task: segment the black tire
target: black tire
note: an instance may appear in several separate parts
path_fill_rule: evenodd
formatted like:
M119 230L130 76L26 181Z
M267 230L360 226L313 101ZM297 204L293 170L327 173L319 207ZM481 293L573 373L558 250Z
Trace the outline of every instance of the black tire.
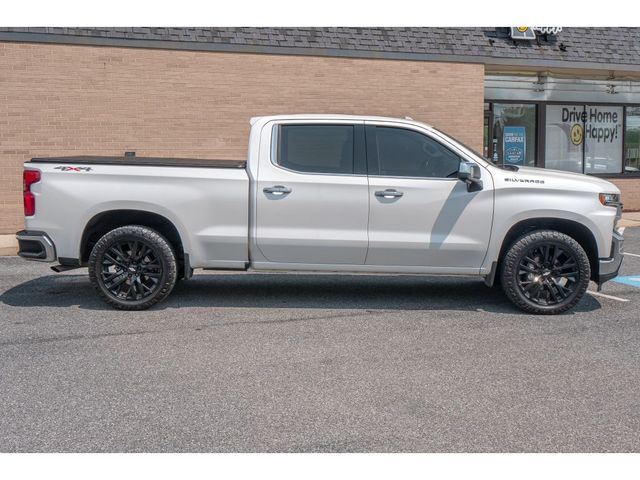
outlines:
M566 234L551 230L540 230L525 234L513 243L506 253L501 270L501 281L503 289L509 299L519 308L529 313L550 315L562 313L574 307L583 297L587 289L591 274L588 256L578 242Z
M144 226L131 225L114 229L100 238L93 248L89 258L88 267L90 281L101 298L116 309L127 310L145 310L160 302L172 291L177 279L177 265L174 251L168 241L156 231Z

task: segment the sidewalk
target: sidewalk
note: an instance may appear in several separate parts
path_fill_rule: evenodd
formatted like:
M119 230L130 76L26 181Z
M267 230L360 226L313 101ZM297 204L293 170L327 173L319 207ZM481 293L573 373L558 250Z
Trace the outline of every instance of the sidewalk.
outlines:
M18 244L14 234L5 234L0 236L0 256L16 255L18 250Z
M619 223L619 226L624 227L640 227L640 212L627 212L623 214L622 219Z

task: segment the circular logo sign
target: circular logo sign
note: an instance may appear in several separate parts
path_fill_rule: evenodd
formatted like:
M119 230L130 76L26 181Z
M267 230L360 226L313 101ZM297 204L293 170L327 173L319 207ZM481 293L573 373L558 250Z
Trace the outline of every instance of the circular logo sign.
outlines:
M579 145L582 143L584 135L583 128L581 124L574 124L571 129L570 134L572 143L575 145Z
M523 33L527 31L529 27L517 27L518 31L521 33Z

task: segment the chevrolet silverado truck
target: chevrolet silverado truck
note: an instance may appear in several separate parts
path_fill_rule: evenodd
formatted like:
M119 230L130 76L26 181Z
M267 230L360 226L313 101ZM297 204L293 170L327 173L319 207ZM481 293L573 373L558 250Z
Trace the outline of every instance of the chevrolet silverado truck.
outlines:
M508 298L518 307L533 314L558 314L575 306L584 295L591 279L599 285L616 276L622 261L623 238L615 226L621 215L620 192L612 183L587 175L518 166L496 166L469 148L432 127L409 119L335 115L287 115L252 118L247 161L127 157L85 157L35 158L24 164L25 230L18 232L19 255L27 259L58 263L55 272L87 265L90 281L101 298L117 309L142 310L152 306L170 294L177 280L191 278L194 269L459 275L483 277L487 286L501 285Z

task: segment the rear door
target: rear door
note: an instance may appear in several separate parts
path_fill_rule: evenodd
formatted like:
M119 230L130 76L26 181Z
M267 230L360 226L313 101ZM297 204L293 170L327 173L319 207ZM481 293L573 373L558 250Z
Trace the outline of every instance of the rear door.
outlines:
M318 121L310 122L296 121L273 124L270 161L261 161L257 178L256 228L257 246L268 262L320 265L364 265L369 240L367 232L369 196L366 168L364 123L355 121Z
M369 164L369 247L366 264L372 265L433 267L439 271L466 272L480 267L486 253L490 236L493 212L493 185L490 175L482 168L484 190L469 193L465 184L456 178L461 155L429 132L407 124L367 123L366 131L367 153Z

